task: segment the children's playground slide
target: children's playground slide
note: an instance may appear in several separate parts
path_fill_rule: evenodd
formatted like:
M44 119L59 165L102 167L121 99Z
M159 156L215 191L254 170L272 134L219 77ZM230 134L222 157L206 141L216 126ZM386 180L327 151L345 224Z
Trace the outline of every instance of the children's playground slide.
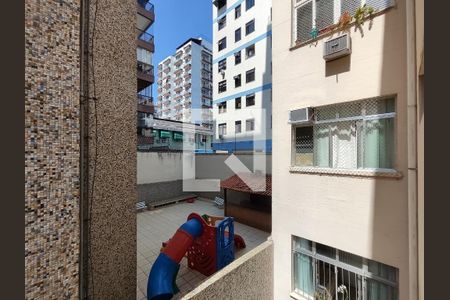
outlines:
M158 300L171 299L178 291L176 284L176 277L180 266L179 264L183 257L187 256L189 268L196 270L205 275L208 276L227 265L234 260L234 249L235 245L241 248L245 247L245 243L241 237L234 234L234 225L232 217L212 217L205 215L201 216L195 213L191 213L188 217L186 222L178 229L174 235L167 243L163 243L163 247L159 255L153 265L150 272L147 285L147 298L150 300ZM220 221L216 227L215 221Z

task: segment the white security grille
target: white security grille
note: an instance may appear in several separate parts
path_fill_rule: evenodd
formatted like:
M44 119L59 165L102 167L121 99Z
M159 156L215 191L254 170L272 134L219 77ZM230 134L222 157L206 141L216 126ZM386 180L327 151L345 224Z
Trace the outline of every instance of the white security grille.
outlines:
M341 0L341 14L345 13L343 12L347 12L352 16L353 16L356 10L360 7L361 7L361 0Z
M297 23L296 28L296 33L297 33L296 37L298 41L303 42L307 41L311 39L312 21L313 21L312 16L312 1L309 1L296 9L296 19Z
M391 7L395 5L395 0L366 0L366 6L371 7L372 7L376 10L374 11L380 11L387 8Z
M395 102L394 98L386 98L382 99L373 99L327 106L319 107L314 109L314 121L312 125L294 127L294 144L293 162L294 166L328 168L353 170L360 169L392 169L394 165L395 144L394 133Z
M333 24L334 22L334 0L316 0L316 26L318 30L321 30Z

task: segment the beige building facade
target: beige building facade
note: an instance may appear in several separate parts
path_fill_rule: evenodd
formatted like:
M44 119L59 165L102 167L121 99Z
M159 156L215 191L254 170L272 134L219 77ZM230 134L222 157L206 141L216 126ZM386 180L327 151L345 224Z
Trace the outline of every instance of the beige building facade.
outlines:
M403 0L391 1L346 1L287 0L273 2L273 142L272 235L274 243L274 299L312 299L328 293L338 296L347 293L350 299L417 299L418 291L417 193L418 185L417 159L417 130L416 83L417 77L416 68L409 68L407 64L416 63L414 4ZM348 34L350 54L328 61L324 59L324 47L338 43L334 39ZM297 112L309 112L307 119L295 119ZM346 12L354 18L346 25ZM359 16L365 14L362 24L358 24Z

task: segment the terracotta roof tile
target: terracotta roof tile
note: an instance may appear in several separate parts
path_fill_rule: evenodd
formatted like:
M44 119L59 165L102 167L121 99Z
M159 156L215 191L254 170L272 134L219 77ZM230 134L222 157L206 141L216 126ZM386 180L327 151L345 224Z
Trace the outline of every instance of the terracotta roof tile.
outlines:
M243 192L262 195L271 196L271 175L267 175L245 174L236 174L226 179L221 181L221 188L233 190ZM254 188L252 190L245 182L250 183L248 184ZM265 176L265 182L263 181Z

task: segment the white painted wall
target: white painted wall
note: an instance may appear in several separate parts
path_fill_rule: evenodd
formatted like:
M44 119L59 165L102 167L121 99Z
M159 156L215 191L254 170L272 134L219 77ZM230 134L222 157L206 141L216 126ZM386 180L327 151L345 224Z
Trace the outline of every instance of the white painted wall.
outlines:
M160 152L137 152L137 184L144 184L178 180L182 180L182 153Z
M255 6L246 11L245 6L245 1L236 0L227 2L227 8L231 7L238 2L241 2L241 17L235 20L235 13L233 8L227 15L226 26L219 31L217 22L213 22L213 61L228 53L233 54L227 57L227 67L224 78L218 71L218 64L216 60L213 66L213 117L215 121L215 142L227 142L245 140L251 140L254 135L256 139L271 139L271 133L271 89L255 93L255 105L248 108L255 109L265 108L266 123L262 124L262 113L254 113L250 110L246 109L245 100L246 91L271 83L271 54L271 36L255 43L255 56L245 59L245 49L241 49L241 63L236 66L233 53L241 46L246 44L261 35L271 30L271 0L265 0L255 1ZM227 112L219 114L217 103L222 98L237 94L244 92L241 98L242 108L236 111L234 97L227 101ZM222 123L227 123L227 133L222 141L219 140L217 126ZM255 132L245 132L245 120L255 118ZM245 24L253 19L255 20L255 31L246 36L245 31ZM255 68L255 81L246 84L245 76L247 71ZM218 89L218 83L223 80L227 80L227 91L219 94ZM227 37L227 47L219 52L218 43L223 37ZM241 87L234 88L234 76L241 74ZM242 121L242 133L235 134L235 121ZM235 31L241 27L241 40L235 43ZM213 20L217 19L217 8L213 5ZM219 15L222 16L223 8Z
M288 299L291 291L291 239L292 235L318 242L399 268L400 300L409 299L408 282L409 271L408 262L408 210L407 191L406 90L405 0L399 0L396 7L374 18L370 27L367 21L363 27L363 35L352 27L350 32L352 39L352 53L349 59L342 59L326 64L323 58L323 44L329 37L324 37L315 44L308 44L295 50L291 49L291 1L274 1L273 8L273 141L272 234L274 242L274 299ZM291 127L288 123L288 112L294 109L349 101L390 94L397 94L396 141L395 169L405 175L402 179L370 178L290 173L291 157Z

